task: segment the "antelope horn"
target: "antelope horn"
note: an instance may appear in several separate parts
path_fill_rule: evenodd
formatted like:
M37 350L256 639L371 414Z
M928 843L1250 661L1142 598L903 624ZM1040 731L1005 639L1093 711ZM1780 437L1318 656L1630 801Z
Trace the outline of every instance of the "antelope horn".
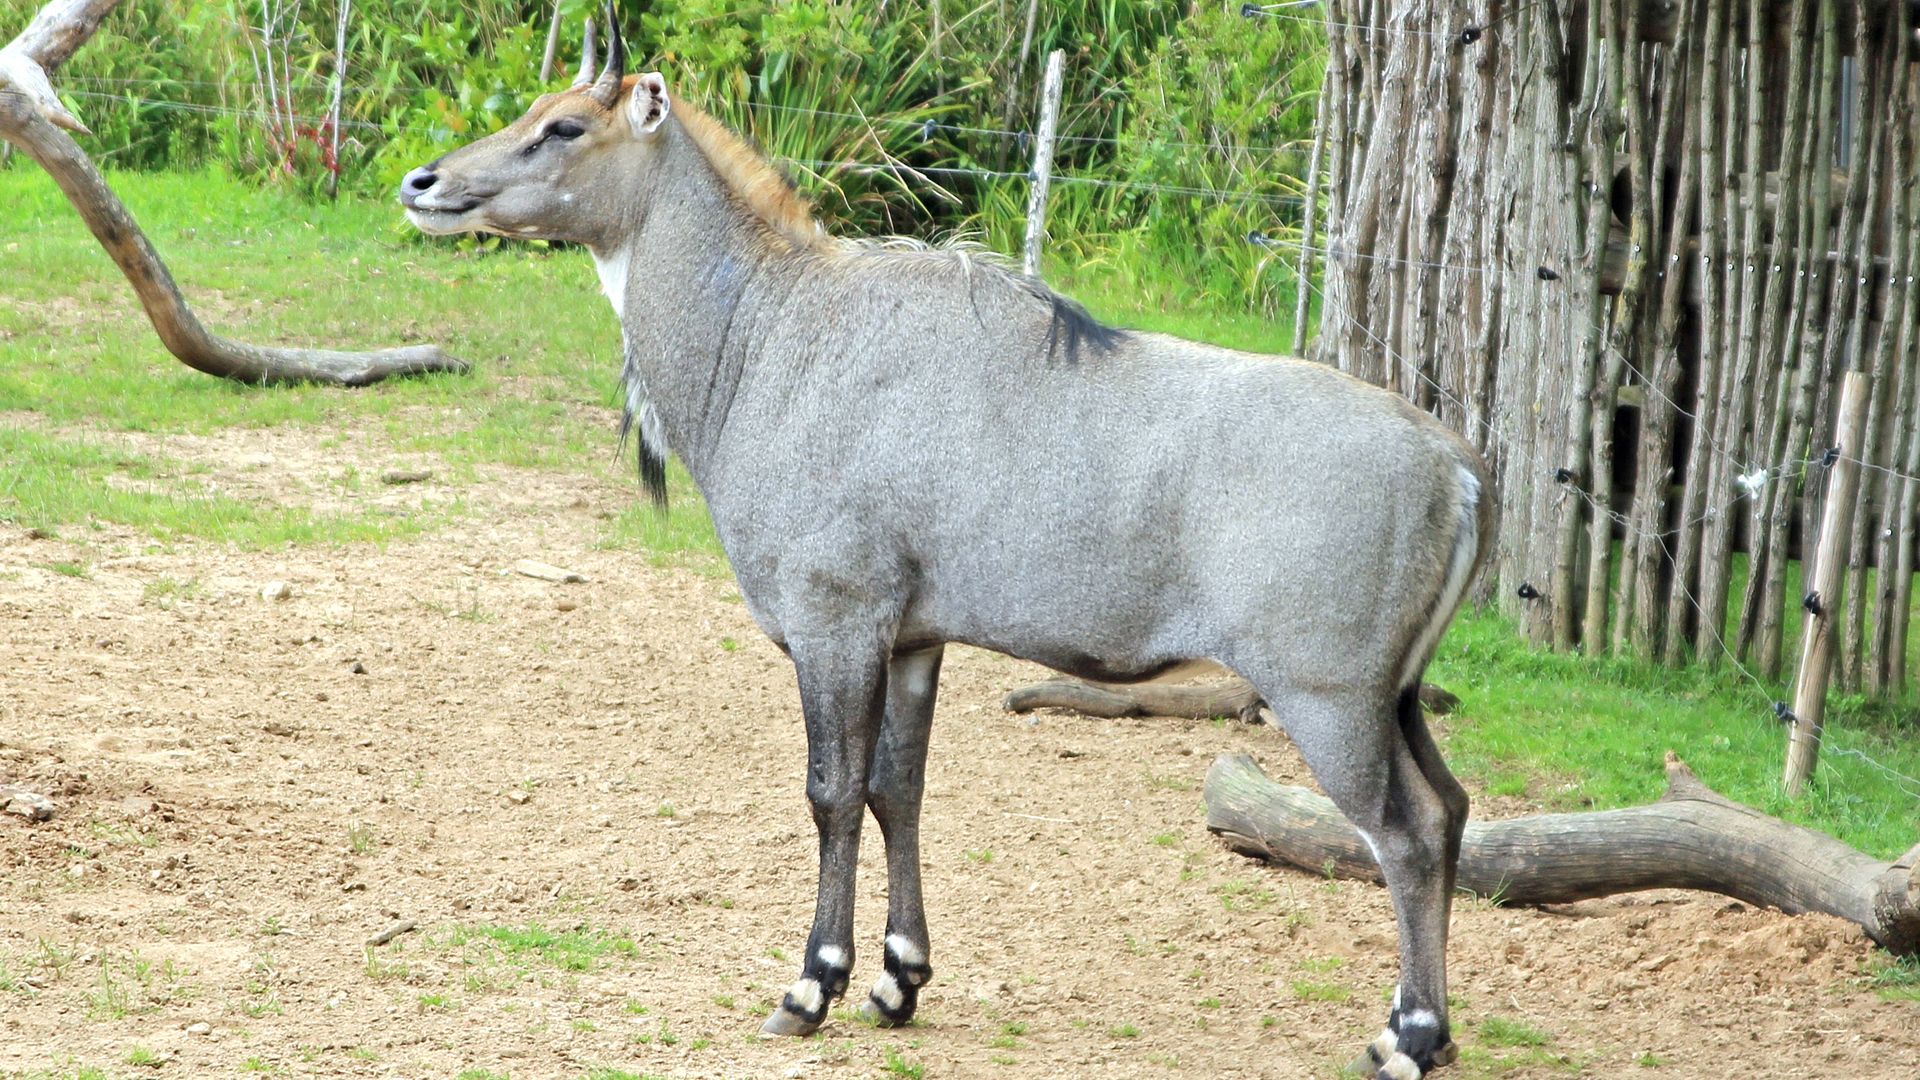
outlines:
M612 108L618 99L625 75L626 52L613 2L608 1L604 15L607 24L608 50L605 65L587 93L605 107Z
M596 50L593 18L589 14L584 21L584 31L583 50L577 74L572 85L576 89L590 85L594 79L596 60Z

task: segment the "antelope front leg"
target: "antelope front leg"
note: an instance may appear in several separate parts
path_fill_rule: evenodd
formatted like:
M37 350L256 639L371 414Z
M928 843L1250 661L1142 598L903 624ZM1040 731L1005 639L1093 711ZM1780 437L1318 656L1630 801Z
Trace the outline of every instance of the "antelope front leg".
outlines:
M866 798L866 776L883 707L885 650L877 649L850 656L846 647L807 649L788 643L797 670L809 745L807 795L819 835L819 876L815 916L800 976L760 1030L770 1036L805 1036L819 1029L830 1003L845 992L853 960L852 926L857 855Z
M943 648L937 647L893 659L888 670L886 711L867 780L867 801L885 837L889 879L889 907L884 947L884 970L862 1007L862 1013L880 1026L903 1026L914 1016L919 989L930 979L929 940L922 896L918 834L929 738Z

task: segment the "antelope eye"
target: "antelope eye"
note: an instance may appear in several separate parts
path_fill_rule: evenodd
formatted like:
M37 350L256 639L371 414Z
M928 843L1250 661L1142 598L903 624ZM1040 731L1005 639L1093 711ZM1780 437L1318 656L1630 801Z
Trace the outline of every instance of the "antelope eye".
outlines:
M574 121L568 120L560 120L552 125L548 130L548 135L564 139L575 139L584 133L584 128Z

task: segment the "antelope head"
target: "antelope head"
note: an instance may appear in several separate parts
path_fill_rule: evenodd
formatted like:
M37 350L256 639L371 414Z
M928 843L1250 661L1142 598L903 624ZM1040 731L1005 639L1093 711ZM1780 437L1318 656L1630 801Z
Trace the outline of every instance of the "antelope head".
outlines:
M592 77L590 51L572 88L540 97L523 117L505 128L408 173L400 184L399 199L413 225L430 234L488 232L517 237L571 241L596 246L628 213L622 197L659 148L659 131L670 109L665 82L659 74L626 75L626 51L611 2L605 8L608 43L605 65Z

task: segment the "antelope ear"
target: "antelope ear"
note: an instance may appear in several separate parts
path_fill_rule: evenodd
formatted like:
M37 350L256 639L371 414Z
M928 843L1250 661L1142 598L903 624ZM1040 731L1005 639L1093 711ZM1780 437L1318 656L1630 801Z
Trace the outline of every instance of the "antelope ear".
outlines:
M670 103L664 78L658 72L640 75L628 96L627 113L632 128L636 134L648 134L656 130L665 120L670 109Z

